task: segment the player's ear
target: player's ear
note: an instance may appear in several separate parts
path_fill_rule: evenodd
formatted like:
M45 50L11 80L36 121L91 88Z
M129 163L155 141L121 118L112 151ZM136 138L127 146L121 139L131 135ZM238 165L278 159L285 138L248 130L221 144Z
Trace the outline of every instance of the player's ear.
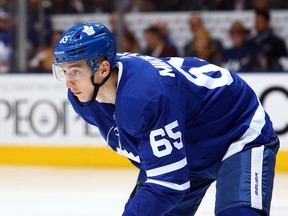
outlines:
M110 71L110 65L108 61L107 60L103 60L100 65L100 71L101 75L102 75L106 76Z

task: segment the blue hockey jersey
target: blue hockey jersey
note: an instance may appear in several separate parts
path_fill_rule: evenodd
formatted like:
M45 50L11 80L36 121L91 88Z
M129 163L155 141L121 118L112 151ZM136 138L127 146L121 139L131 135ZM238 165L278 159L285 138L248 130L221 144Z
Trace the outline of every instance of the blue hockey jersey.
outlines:
M243 150L268 143L272 136L275 136L269 116L264 111L252 89L240 78L235 74L225 69L193 57L181 58L177 57L160 59L132 53L118 53L117 58L119 71L115 105L96 102L91 106L84 108L78 105L69 89L68 97L75 111L90 124L97 126L111 148L138 164L146 173L147 179L144 185L126 207L124 215L162 215L176 206L190 187L190 176L215 179L218 165L226 158Z

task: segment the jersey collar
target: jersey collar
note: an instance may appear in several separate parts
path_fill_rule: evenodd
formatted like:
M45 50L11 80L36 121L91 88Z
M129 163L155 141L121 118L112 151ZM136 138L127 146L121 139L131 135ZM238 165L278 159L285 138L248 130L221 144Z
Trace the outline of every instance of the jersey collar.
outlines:
M122 62L117 62L118 72L118 81L116 90L117 92L118 86L119 86L123 71L123 66Z

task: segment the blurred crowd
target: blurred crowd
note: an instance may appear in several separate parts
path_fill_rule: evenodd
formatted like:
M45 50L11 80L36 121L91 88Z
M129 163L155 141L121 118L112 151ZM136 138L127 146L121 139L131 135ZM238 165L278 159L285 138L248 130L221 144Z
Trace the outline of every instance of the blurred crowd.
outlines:
M120 0L125 12L135 12L168 11L177 11L214 10L239 10L262 9L283 9L288 8L288 2L284 0L168 0ZM116 0L42 0L42 3L47 13L52 14L86 13L105 12L112 12L116 10Z
M288 1L278 0L166 0L122 0L124 11L135 13L139 12L188 11L199 11L198 15L192 14L187 21L190 28L191 40L186 42L185 46L180 48L176 46L174 41L172 40L165 20L158 20L152 25L143 30L143 35L145 39L145 47L141 47L134 33L125 25L120 51L135 52L150 55L156 57L187 56L192 56L207 60L213 63L227 68L236 72L288 72L288 54L286 45L283 39L273 32L273 26L271 26L271 18L270 11L273 9L283 9L288 11ZM111 31L116 35L116 26L117 14L115 8L116 0L27 0L28 18L27 42L26 47L28 55L28 71L43 72L50 72L53 59L53 54L52 50L56 41L63 32L53 31L53 27L49 16L59 14L110 13L110 23ZM231 25L228 33L233 45L227 48L222 45L223 41L212 37L211 33L206 29L200 11L216 10L220 11L225 10L250 10L254 11L255 15L254 25L253 29L248 29L242 21L238 20L234 21ZM0 0L0 73L14 71L15 51L15 29L12 17L15 1L7 1ZM44 17L44 26L39 26L39 1L43 7ZM46 31L41 31L41 37L39 37L40 27Z

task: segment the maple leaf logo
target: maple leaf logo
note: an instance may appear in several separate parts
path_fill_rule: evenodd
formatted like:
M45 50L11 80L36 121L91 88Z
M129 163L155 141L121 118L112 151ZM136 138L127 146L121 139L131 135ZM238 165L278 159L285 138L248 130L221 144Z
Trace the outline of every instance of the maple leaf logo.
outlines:
M84 26L83 32L84 32L89 36L93 35L94 33L95 35L95 32L93 28L93 26Z

